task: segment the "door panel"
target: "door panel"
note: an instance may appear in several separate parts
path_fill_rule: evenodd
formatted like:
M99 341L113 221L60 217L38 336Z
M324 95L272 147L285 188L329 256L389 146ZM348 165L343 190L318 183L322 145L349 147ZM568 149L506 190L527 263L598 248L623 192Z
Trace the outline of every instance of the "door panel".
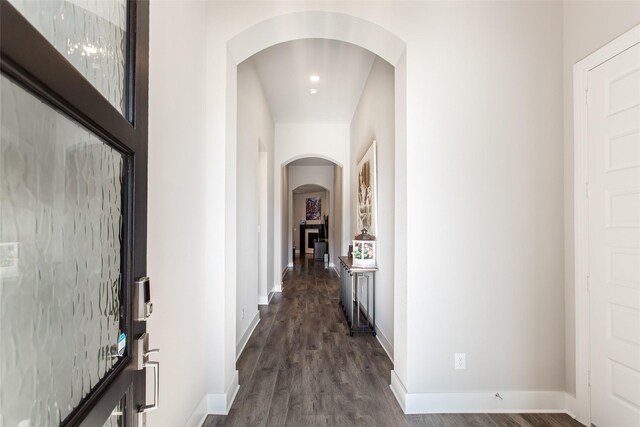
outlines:
M3 250L0 262L0 335L3 344L0 348L0 405L4 423L11 426L28 419L33 424L59 425L115 366L119 360L117 345L120 333L126 332L122 283L123 190L125 157L92 134L28 93L5 77L0 77L1 105L0 167L2 172L0 183L0 244Z
M597 426L637 427L640 423L640 43L604 63L589 72L588 136L589 140L589 262L590 274L591 422Z
M61 0L37 2L0 0L0 205L0 425L54 425L91 426L112 425L143 426L145 418L137 415L145 405L145 366L150 365L138 338L146 336L146 317L134 314L134 279L146 276L146 237L148 69L148 2L119 0ZM74 40L82 42L83 60L77 62Z
M26 0L10 0L11 4L97 89L117 110L124 114L126 105L127 39L127 0L46 0L42 1Z

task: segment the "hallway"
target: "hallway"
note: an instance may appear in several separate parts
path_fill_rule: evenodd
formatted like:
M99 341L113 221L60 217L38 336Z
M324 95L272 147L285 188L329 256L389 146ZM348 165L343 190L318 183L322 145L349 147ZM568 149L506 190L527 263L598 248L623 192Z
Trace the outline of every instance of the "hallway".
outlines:
M295 259L295 268L286 274L282 294L276 294L268 306L260 306L261 319L237 363L241 387L228 416L209 416L202 427L233 426L430 426L536 426L561 427L579 425L566 415L560 414L535 415L471 414L405 416L388 386L392 363L376 339L368 334L349 338L344 317L338 303L338 277L335 272L324 268L324 264L307 257Z

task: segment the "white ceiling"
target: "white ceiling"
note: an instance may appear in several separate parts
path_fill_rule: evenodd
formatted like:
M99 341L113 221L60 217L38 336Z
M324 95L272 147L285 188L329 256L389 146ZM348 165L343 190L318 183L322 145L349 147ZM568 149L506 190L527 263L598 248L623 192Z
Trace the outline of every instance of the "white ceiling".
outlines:
M375 55L368 51L352 44L327 39L305 39L278 44L262 51L253 56L259 77L274 119L275 123L350 123L371 68ZM319 82L313 84L308 77L316 73L320 78ZM318 88L318 93L314 96L309 94L310 88Z

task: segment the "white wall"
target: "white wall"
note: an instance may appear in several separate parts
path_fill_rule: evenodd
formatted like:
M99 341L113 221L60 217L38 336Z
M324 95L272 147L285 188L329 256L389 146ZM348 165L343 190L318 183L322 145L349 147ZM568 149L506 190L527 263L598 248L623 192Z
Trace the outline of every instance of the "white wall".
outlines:
M343 201L342 190L343 186L342 177L342 168L336 165L333 167L334 171L334 192L334 201L333 205L334 209L334 214L330 226L332 230L334 245L333 251L330 254L330 260L335 266L339 266L338 256L346 255L348 248L343 246ZM337 271L341 271L338 268Z
M562 390L564 386L564 328L564 324L562 58L562 3L546 2L376 2L366 3L332 2L279 3L259 2L239 5L212 3L212 19L225 23L215 36L221 38L275 16L301 10L330 10L354 15L383 26L406 43L406 102L406 164L396 164L396 170L406 171L406 220L407 235L406 254L406 363L400 357L401 380L409 393L506 390ZM453 370L453 352L467 352L467 369L462 372Z
M176 316L166 317L166 334L157 322L151 332L174 339L179 326L207 324L199 333L179 334L197 355L186 371L179 350L163 353L165 380L178 399L165 390L163 400L173 402L152 415L156 425L181 425L188 401L206 387L208 393L225 393L234 383L235 312L227 313L224 306L235 307L235 232L235 115L235 66L240 50L250 51L267 40L285 40L291 34L324 35L325 26L294 25L264 34L260 40L244 38L244 31L266 20L301 11L328 11L356 16L396 35L407 47L396 70L396 114L402 114L396 138L396 186L396 243L406 233L407 244L396 245L396 302L407 309L394 313L395 371L408 393L520 390L563 390L565 385L564 288L564 199L563 66L567 60L562 48L568 26L563 30L563 5L558 2L270 2L182 2L179 8L156 0L151 5L151 97L149 271L158 277L158 312L166 312L169 300ZM361 40L380 56L395 55L396 41L371 42L366 34L344 27L344 40ZM280 169L288 154L276 158L275 200L284 203ZM467 371L453 371L453 352L467 352ZM275 248L286 256L282 228L287 224L278 215ZM188 304L180 305L181 295L199 295L209 310ZM349 201L349 163L345 161L343 196ZM194 249L195 257L180 258L185 243ZM326 145L333 141L321 133L314 137ZM599 25L610 9L603 5ZM349 141L348 124L340 134ZM222 223L227 227L223 236L218 232ZM204 248L204 256L199 258L197 248ZM185 283L177 294L175 283ZM176 87L176 75L185 83ZM400 214L406 201L406 218ZM184 212L191 214L185 226Z
M621 2L611 1L607 2L563 2L563 30L564 116L564 196L565 300L566 324L566 387L568 392L575 394L575 290L574 267L574 172L573 109L573 65L582 59L633 27L640 24L640 2L628 1Z
M415 40L407 53L407 111L409 128L407 153L408 205L408 386L410 390L451 392L501 390L564 390L563 220L562 169L562 3L538 3L534 2L484 3L434 4L421 26L425 29L421 41ZM455 372L453 358L455 351L467 354L467 370Z
M394 275L395 207L395 163L394 68L387 62L376 56L351 123L351 187L354 191L350 201L351 212L357 212L357 165L375 138L377 147L377 244L377 262L379 270L376 274L376 302L375 313L379 340L393 359ZM355 236L361 232L356 227L356 215L351 215L350 235Z
M348 170L350 149L349 132L349 124L303 124L275 123L275 169L294 160L304 157L317 157L330 160ZM275 176L276 188L275 199L279 200L283 196L289 204L292 190L303 184L316 184L328 189L333 188L333 166L291 166L287 187L288 194L283 194L281 187L277 183L283 184L286 180L285 175ZM282 236L275 243L275 248L280 248L280 252L284 258L275 260L276 270L280 271L274 279L279 284L281 280L281 272L292 260L292 230L290 216L282 217L282 212L288 213L290 209L288 203L287 210L275 211L276 225L276 236ZM348 183L343 181L342 193L348 197L349 192ZM349 221L349 213L346 208L342 213L343 223ZM281 224L282 228L278 229L276 224ZM332 199L334 191L329 195ZM336 216L330 213L330 217Z
M262 151L259 154L259 220L260 226L259 277L258 292L259 304L264 304L268 302L269 291L272 291L272 283L274 264L274 252L273 248L274 238L273 234L274 230L273 218L274 206L273 193L273 154Z
M275 210L275 217L277 220L275 229L276 235L275 247L277 252L279 248L280 256L274 260L276 267L274 273L274 284L273 288L277 290L281 290L283 273L288 266L290 254L289 236L290 234L289 228L290 220L289 212L290 208L289 185L289 166L282 166L280 176L281 180L279 186L276 183L276 188L280 188L280 192L276 191L276 200L280 199L280 210ZM279 223L280 227L277 226Z
M164 427L183 425L205 393L212 388L209 370L222 368L216 362L216 355L208 353L206 343L218 338L210 334L211 324L217 321L208 304L215 292L207 271L210 261L207 257L203 228L208 221L219 222L222 218L208 215L205 195L209 187L206 174L206 103L202 95L202 83L207 80L206 59L201 53L206 47L201 35L205 31L206 11L204 3L186 3L178 9L173 2L152 2L150 10L149 150L148 193L148 273L151 278L152 296L154 311L148 322L150 346L162 350L152 358L161 362L163 385L160 389L161 410L147 414L149 425ZM168 26L181 29L177 32L165 31ZM176 76L180 76L181 83L176 85Z
M259 295L259 259L266 259L267 253L260 253L259 236L259 200L260 196L259 185L259 151L273 155L274 149L274 125L267 101L262 89L253 60L249 59L238 66L237 160L236 193L237 284L236 289L236 342L239 343L258 314L257 308L259 296L266 297L268 291L264 288ZM266 166L269 170L269 161Z

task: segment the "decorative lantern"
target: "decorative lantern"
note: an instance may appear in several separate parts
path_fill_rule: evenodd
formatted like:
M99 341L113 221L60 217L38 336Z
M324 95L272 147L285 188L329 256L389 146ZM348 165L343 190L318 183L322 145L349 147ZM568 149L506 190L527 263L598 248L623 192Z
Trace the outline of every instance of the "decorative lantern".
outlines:
M362 234L355 236L353 243L353 267L376 267L376 244L375 237L368 234L366 229L362 229Z

